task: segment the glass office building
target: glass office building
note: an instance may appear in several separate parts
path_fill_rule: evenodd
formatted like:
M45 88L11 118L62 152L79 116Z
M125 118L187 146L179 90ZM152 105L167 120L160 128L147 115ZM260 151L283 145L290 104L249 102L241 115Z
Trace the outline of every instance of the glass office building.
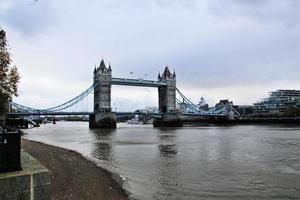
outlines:
M300 109L300 90L278 90L270 93L270 96L261 101L254 104L254 113L257 114L279 114L284 113L287 108L294 107L299 107Z

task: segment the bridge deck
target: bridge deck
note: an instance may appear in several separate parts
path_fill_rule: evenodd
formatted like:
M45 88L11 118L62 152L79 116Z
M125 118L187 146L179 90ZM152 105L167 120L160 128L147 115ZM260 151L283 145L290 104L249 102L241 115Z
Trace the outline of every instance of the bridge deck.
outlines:
M89 115L93 113L91 112L39 112L41 113L37 112L16 112L14 113L9 113L6 115L11 116L40 116L40 115L44 116L48 115L46 116L55 116L53 115L62 116L73 115L73 116L77 115L80 116L85 115Z
M72 116L79 115L77 116L88 115L93 114L93 112L40 112L42 113L34 112L17 112L15 113L10 113L6 114L10 117L23 116L41 116L39 115L46 116L63 116L72 115ZM160 116L163 114L161 113L157 113L147 112L149 113L143 112L116 112L116 115L119 116L128 116L141 115L156 116ZM207 116L216 117L223 117L227 115L221 114L217 114L193 113L189 113L187 114L182 114L182 116L204 116L209 117Z
M63 116L72 115L72 116L79 115L77 116L88 115L93 114L93 112L39 112L18 112L14 113L9 113L6 115L11 116L40 116L38 115L47 116ZM136 112L116 112L116 115L119 116L127 116L142 115L155 116L159 116L163 114L159 113L154 113Z
M164 81L155 81L151 80L137 79L117 78L112 78L112 84L115 85L121 85L132 86L149 87L161 87L166 86L166 82Z

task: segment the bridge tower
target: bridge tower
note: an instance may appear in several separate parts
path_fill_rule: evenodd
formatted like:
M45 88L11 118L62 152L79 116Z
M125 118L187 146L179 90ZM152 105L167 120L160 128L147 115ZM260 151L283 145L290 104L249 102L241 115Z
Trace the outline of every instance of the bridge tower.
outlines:
M111 65L107 68L103 60L102 60L98 68L95 67L94 72L94 114L91 115L89 124L90 128L116 128L116 117L115 113L111 112L111 90L112 74Z
M176 76L175 71L171 73L168 67L169 66L166 66L161 76L159 72L158 79L158 81L165 81L167 85L163 87L159 87L158 89L159 97L159 110L162 114L163 112L162 119L158 119L154 121L154 126L158 127L171 126L177 127L178 126L182 126L181 113L176 111Z

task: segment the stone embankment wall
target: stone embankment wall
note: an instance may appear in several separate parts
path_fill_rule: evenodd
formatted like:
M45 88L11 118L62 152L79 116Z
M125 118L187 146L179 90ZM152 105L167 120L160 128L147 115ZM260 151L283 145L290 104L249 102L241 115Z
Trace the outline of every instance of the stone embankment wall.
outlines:
M44 167L35 159L25 152L23 150L21 153L21 162L22 170L14 172L0 173L0 199L11 200L50 200L50 189L49 191L50 183L50 172Z

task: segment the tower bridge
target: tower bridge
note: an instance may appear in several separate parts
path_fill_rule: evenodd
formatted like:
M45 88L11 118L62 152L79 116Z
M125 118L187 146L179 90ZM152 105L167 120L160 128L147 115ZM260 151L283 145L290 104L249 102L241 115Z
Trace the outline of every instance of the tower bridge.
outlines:
M166 67L163 73L158 75L158 80L156 81L137 79L112 78L112 69L110 64L108 68L103 61L102 59L100 66L94 69L94 113L90 115L90 128L116 128L116 114L111 111L111 86L114 85L132 86L147 87L158 87L159 105L159 110L162 114L162 119L157 119L154 123L155 126L181 126L182 122L180 117L180 113L176 113L176 76L175 72L171 73L168 67Z
M156 117L154 121L154 126L182 126L182 115L187 116L223 117L228 115L232 108L213 108L207 111L202 110L185 96L176 86L176 75L174 70L173 74L167 66L165 68L162 74L159 73L157 80L132 79L126 78L118 78L112 77L112 70L111 65L106 66L103 60L102 60L99 66L94 68L93 79L93 85L79 95L64 103L56 106L45 109L39 109L26 106L14 102L10 102L10 106L16 108L18 112L8 113L8 116L19 116L42 115L89 115L89 122L90 128L116 128L116 117L119 116L139 114L142 113L126 112L112 112L111 101L111 85L144 87L153 87L158 88L158 101L159 113L148 113L148 114ZM94 90L94 95L93 112L66 112L65 110L77 104L87 97ZM182 113L176 109L176 105L185 106L185 112ZM176 98L176 93L179 94L179 98Z

